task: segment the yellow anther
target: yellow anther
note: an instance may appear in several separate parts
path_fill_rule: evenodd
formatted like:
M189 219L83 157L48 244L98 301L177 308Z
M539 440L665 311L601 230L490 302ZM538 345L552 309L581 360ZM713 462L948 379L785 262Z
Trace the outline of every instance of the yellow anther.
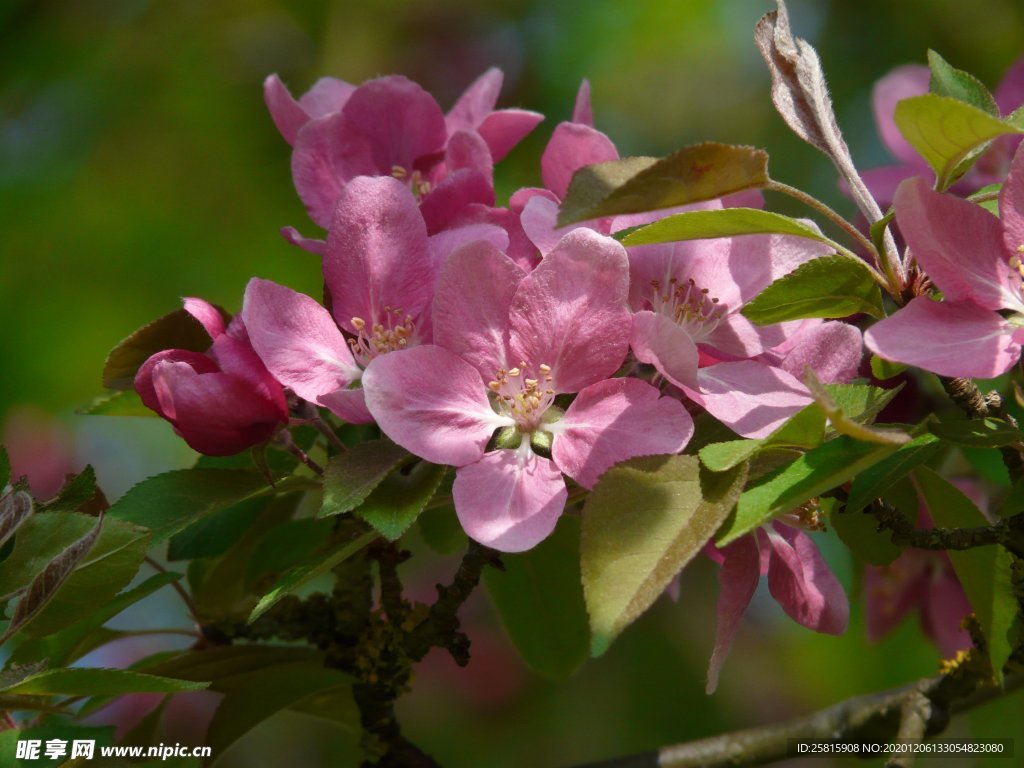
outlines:
M403 167L398 165L394 165L391 170L391 174L394 178L399 179L404 179L407 175L407 171Z
M521 374L520 368L516 367L511 369L507 372L509 377L517 377Z
M538 368L541 374L548 376L551 372L551 366L544 364L540 364Z

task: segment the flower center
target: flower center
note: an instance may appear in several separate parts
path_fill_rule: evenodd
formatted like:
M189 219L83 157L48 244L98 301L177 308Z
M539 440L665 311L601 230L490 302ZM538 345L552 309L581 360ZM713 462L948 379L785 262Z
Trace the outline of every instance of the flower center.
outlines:
M407 181L411 190L418 200L432 191L432 184L424 178L422 173L418 170L414 170L411 174L402 166L394 165L391 172L392 177L402 181Z
M528 377L526 371L527 364L522 360L518 366L507 370L501 367L497 372L494 379L488 383L488 387L495 396L499 411L511 417L522 432L530 433L538 429L542 422L542 417L554 401L555 391L549 386L553 379L550 366L541 363L537 368L537 374L535 378Z
M363 369L373 359L382 354L406 348L415 331L415 327L412 317L404 314L402 310L397 308L384 307L384 322L369 326L364 319L357 317L351 318L351 322L357 333L356 338L347 340L356 361Z
M668 317L686 330L695 340L707 336L717 327L727 313L727 308L721 305L718 298L710 296L708 288L698 288L693 279L682 281L672 276L666 281L653 279L650 283L651 290L648 299L653 311Z

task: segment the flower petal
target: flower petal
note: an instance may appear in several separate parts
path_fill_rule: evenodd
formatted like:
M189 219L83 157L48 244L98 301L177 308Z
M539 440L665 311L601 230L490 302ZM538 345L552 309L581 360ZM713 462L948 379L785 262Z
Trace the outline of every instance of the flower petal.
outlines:
M848 623L849 605L845 592L823 559L817 547L806 533L779 523L772 523L770 527L760 529L766 536L772 552L768 573L769 591L788 615L802 625L816 631L835 635L844 633Z
M362 378L366 405L383 432L395 442L427 461L459 467L479 460L494 430L515 423L509 418L500 416L492 410L487 397L487 390L479 374L471 365L447 350L435 345L425 345L377 356L367 367Z
M253 348L275 378L305 400L316 402L321 395L346 387L361 376L346 342L326 309L309 297L270 281L254 278L248 283L243 304L242 316Z
M869 328L864 335L865 345L874 353L885 359L918 367L941 375L976 378L991 378L1008 370L1020 356L1021 346L1010 334L1010 326L999 314L966 301L950 301L936 302L924 296L914 299L898 311Z
M1024 258L1024 150L1018 150L1015 155L1008 175L1000 191L999 206L1003 230L1003 240L1006 251L1019 259Z
M354 85L333 77L322 77L316 81L310 89L298 99L298 104L313 118L320 118L340 111L356 89Z
M486 454L478 461L458 469L452 491L457 514L464 530L474 540L503 552L518 552L530 549L548 536L553 530L565 506L567 491L561 474L552 461L538 456L531 451L497 450Z
M928 559L932 554L907 550L888 566L866 566L864 573L864 605L868 640L876 642L895 628L915 606L921 605L925 598L928 579Z
M349 177L343 156L344 144L342 130L343 119L341 113L315 120L311 120L301 128L296 136L291 161L291 170L295 189L306 208L311 220L322 227L327 228L330 222L335 202L345 182Z
M300 234L296 228L288 226L282 228L280 231L281 236L289 243L321 257L326 253L326 241L313 238L307 238Z
M324 278L332 299L332 313L338 325L352 333L359 332L352 324L352 317L359 317L369 326L378 323L388 326L396 309L414 318L426 309L432 299L435 275L425 226L413 194L398 180L388 177L357 177L350 182L339 197L327 239L327 248L323 263Z
M929 586L926 593L921 616L922 626L926 634L933 639L945 658L953 658L958 651L969 649L972 645L970 635L962 626L964 618L973 611L962 587L947 564L947 568Z
M716 418L742 436L750 438L764 438L784 421L812 401L805 387L795 378L781 369L757 361L748 360L720 363L700 369L698 373L699 393L686 388L687 394Z
M692 419L678 400L660 396L660 392L650 384L633 378L617 378L602 381L584 388L569 407L562 418L548 427L553 434L552 457L559 468L585 488L592 488L603 473L619 462L638 456L679 453L693 435L694 427Z
M591 90L589 80L583 79L577 93L572 116L572 122L583 125L593 127L593 116L591 102Z
M707 674L706 693L710 695L716 690L721 668L729 651L741 619L756 591L760 578L760 556L754 536L748 535L740 538L720 551L722 564L718 572L720 591L717 607L717 622L715 643Z
M142 401L146 406L163 417L169 419L173 418L173 414L166 413L162 410L159 398L153 383L153 371L158 363L167 362L186 364L199 374L219 372L217 365L208 355L192 351L177 349L172 349L159 352L147 359L137 371L134 381L134 386Z
M349 424L369 424L374 422L374 418L367 408L365 401L365 394L362 386L351 389L341 389L321 395L316 402L326 407L333 413Z
M422 201L420 205L420 211L429 233L434 234L453 225L466 208L473 205L494 206L495 196L492 181L480 171L470 168L460 168L446 175Z
M634 353L639 361L652 365L675 386L697 388L697 373L699 356L697 348L690 336L676 323L662 315L649 311L641 311L633 315L632 322L630 343Z
M583 166L618 159L619 155L613 143L605 134L583 124L563 122L557 126L541 158L541 169L544 186L553 192L560 198L564 198L573 174Z
M487 180L493 184L493 161L488 146L481 136L474 131L458 131L449 139L445 154L445 165L449 173L462 169L471 169L480 172Z
M916 177L901 184L895 196L896 221L916 260L942 291L947 300L968 299L987 309L1011 308L1024 313L1024 302L1016 286L1020 286L1020 276L1010 269L1004 248L1000 220L980 206L952 196L932 191L922 179Z
M857 376L863 353L862 335L859 329L849 324L835 321L815 324L799 333L796 341L778 366L799 380L803 378L806 367L810 367L820 381L827 383L848 383Z
M297 132L310 120L310 116L291 95L287 88L275 73L264 79L264 100L274 122L282 136L289 145L294 144Z
M477 130L489 147L492 158L495 163L500 161L545 118L541 113L521 109L505 109L492 112L477 126Z
M387 76L363 83L350 96L341 112L341 131L345 144L343 153L348 175L390 175L397 166L411 175L420 158L443 151L447 137L444 115L435 100L421 86L402 76Z
M485 382L492 379L500 368L509 368L509 313L516 290L524 275L519 267L490 243L480 241L468 244L451 254L442 270L435 295L432 318L435 343L458 355L474 367Z
M628 350L631 321L627 306L629 274L626 252L615 240L581 228L566 235L557 247L520 284L513 299L511 346L513 353L534 366L547 363L552 369L554 390L561 392L577 392L585 386L611 376L622 363Z
M203 299L192 297L183 298L183 304L186 311L201 323L213 340L225 332L224 317L216 307Z
M897 103L903 99L924 94L929 91L930 71L928 67L921 65L907 65L896 68L875 83L872 95L875 122L882 140L893 156L905 163L921 166L919 155L903 136L894 121L894 112Z
M449 137L461 130L475 130L492 111L497 102L502 86L504 76L501 70L496 67L491 67L474 81L463 93L449 111L445 119L447 130Z

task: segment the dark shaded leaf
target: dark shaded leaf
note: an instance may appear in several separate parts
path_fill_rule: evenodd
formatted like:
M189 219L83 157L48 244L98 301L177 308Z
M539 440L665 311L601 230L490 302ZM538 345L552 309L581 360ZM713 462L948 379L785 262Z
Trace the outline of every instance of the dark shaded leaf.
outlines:
M380 439L357 444L346 452L333 456L325 469L323 499L319 515L323 516L339 514L351 511L363 503L375 488L400 464L410 458L410 454L404 449L387 439Z
M96 668L64 668L46 670L10 686L3 688L0 692L11 694L42 695L56 694L74 696L112 695L148 692L175 692L203 690L209 686L204 682L195 682L118 669Z
M562 226L594 218L654 210L717 198L748 189L763 187L768 183L767 152L748 147L708 142L682 148L660 160L646 157L627 158L584 167L575 173L560 208L557 225Z
M980 419L958 420L940 422L936 421L929 424L929 431L939 438L960 446L987 448L994 448L1007 446L1024 441L1024 433L1004 420L990 417Z
M224 553L239 539L243 532L249 529L262 512L266 504L266 500L260 497L248 499L219 510L199 519L170 538L168 544L167 559L171 561L188 560L203 557L215 557Z
M1000 117L1000 110L994 98L985 85L973 75L953 67L934 50L927 50L928 63L931 74L930 81L930 92L940 96L949 97L966 103L996 117Z
M883 495L886 490L914 469L928 461L942 449L940 441L932 434L924 434L899 447L895 453L857 475L853 480L847 502L845 506L847 512L856 512L862 509L874 499Z
M157 417L156 413L145 406L134 389L126 389L102 395L96 398L88 405L79 409L75 412L82 415L122 416L137 417Z
M138 329L119 343L109 354L105 362L102 374L103 385L109 389L124 390L133 389L135 375L143 363L155 353L169 349L181 349L204 353L212 344L210 337L200 322L182 308L161 317Z
M548 677L565 678L577 670L587 658L590 638L580 570L580 524L578 518L563 515L554 533L528 552L503 556L504 570L484 569L484 581L506 630L523 659L532 669Z
M435 465L421 460L410 467L402 467L390 473L353 513L367 522L391 542L400 538L433 498L444 478L447 470L445 466Z
M79 474L68 478L56 496L40 505L40 511L51 512L67 512L82 511L90 514L93 509L82 509L86 507L101 507L96 512L102 511L109 507L102 493L97 486L95 472L91 465L87 465Z
M833 242L814 227L796 219L764 210L747 208L724 208L726 209L687 212L671 215L649 224L633 228L624 236L616 235L625 246L673 242L695 239L727 237L750 234L779 234L792 235L825 243Z
M805 372L804 382L816 403L826 416L836 432L867 442L879 443L885 445L903 445L911 440L910 435L896 427L873 427L847 415L828 389L818 380L812 369L808 366Z

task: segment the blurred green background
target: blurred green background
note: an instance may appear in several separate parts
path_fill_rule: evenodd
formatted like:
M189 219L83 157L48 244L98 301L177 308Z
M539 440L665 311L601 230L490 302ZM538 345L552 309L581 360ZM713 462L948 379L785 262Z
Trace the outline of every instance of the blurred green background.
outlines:
M188 463L193 456L160 420L79 418L72 412L100 392L99 374L106 351L134 328L179 306L179 297L196 294L236 311L249 276L270 277L316 296L320 287L316 259L286 244L276 233L285 224L315 234L291 188L288 149L265 112L260 86L267 73L278 72L297 96L323 73L354 81L400 72L418 81L447 108L467 84L492 64L506 71L501 104L543 111L549 118L498 169L499 196L539 181L539 156L552 128L569 115L580 78L590 78L596 122L626 154L663 154L685 144L710 139L767 147L774 177L813 192L847 212L828 161L790 135L770 105L767 74L752 42L753 24L773 4L760 0L569 0L290 2L271 0L8 0L0 4L0 422L16 457L95 464L111 497L147 473ZM703 674L711 646L716 588L712 569L699 565L685 575L680 604L663 601L598 661L592 661L570 683L549 683L522 668L484 603L476 605L478 659L464 671L439 658L427 666L414 693L402 705L408 735L450 766L566 765L751 725L934 672L938 656L910 624L878 646L866 646L858 607L849 633L840 639L815 636L786 621L770 599L754 605L713 698L703 696ZM929 46L994 87L1024 42L1024 6L1013 0L796 1L789 7L795 30L818 48L828 73L839 118L857 161L865 168L888 162L874 130L869 104L871 83L897 64L922 61ZM266 755L290 756L288 764L343 765L350 740L296 718L281 717L228 754L224 766L284 764ZM955 734L1022 735L1020 695L955 724ZM851 567L836 549L835 566L851 590L857 588Z

